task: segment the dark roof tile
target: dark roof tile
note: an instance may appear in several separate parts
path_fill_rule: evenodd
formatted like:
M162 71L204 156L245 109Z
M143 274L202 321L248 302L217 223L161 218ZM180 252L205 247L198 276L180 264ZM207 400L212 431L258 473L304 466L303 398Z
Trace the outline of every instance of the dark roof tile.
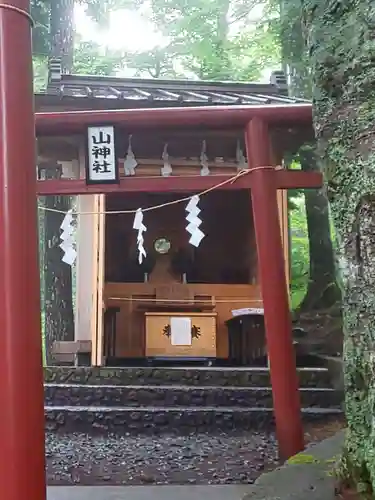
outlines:
M152 79L121 78L98 76L72 75L62 74L59 66L54 59L50 64L50 70L49 83L44 95L57 95L61 97L108 99L151 103L155 101L168 103L207 104L242 104L246 105L273 104L293 104L306 101L288 96L285 76L280 72L271 76L271 81L279 83L261 84L255 83L221 82L193 81L185 81Z

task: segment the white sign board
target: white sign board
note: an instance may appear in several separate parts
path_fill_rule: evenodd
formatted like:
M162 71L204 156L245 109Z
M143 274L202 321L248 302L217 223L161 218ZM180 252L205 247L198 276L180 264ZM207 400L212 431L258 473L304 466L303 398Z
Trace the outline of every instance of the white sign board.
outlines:
M242 309L232 310L232 316L235 317L245 315L264 315L264 309L262 308L244 308Z
M170 317L171 337L171 344L175 346L192 346L192 333L191 335L192 326L191 319L184 317Z
M115 131L113 126L90 126L87 131L87 147L86 184L119 183L118 168L115 147Z

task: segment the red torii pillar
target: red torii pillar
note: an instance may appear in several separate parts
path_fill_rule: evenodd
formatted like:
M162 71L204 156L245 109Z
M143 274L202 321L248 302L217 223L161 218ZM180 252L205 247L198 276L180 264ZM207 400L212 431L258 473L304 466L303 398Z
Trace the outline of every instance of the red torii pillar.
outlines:
M28 15L30 5L29 0L1 0L0 11L0 333L0 401L2 407L0 413L0 482L3 498L7 500L46 500L45 478L43 386L42 353L40 318L40 296L38 252L35 157L35 142L31 42L31 20Z
M288 187L290 188L321 187L321 176L313 173L314 178L307 173L304 184L302 176L295 177L295 172L278 170L272 167L268 124L258 118L253 118L246 127L246 143L250 168L255 168L251 175L251 193L258 259L259 274L263 300L267 348L269 357L276 429L280 458L287 459L304 449L304 436L301 415L299 389L299 382L296 370L295 355L292 338L292 324L289 306L289 297L286 280L284 254L282 244L277 197L277 189Z

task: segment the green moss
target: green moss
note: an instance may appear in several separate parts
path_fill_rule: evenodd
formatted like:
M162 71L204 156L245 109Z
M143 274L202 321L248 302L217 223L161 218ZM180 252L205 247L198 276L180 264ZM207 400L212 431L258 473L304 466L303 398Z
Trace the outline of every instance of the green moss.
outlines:
M287 464L291 465L308 464L315 464L326 465L335 464L339 461L339 457L333 457L329 459L321 460L318 459L312 455L304 453L300 453L291 457L287 460Z
M287 463L291 465L304 464L318 464L319 462L314 456L302 453L300 453L288 459Z

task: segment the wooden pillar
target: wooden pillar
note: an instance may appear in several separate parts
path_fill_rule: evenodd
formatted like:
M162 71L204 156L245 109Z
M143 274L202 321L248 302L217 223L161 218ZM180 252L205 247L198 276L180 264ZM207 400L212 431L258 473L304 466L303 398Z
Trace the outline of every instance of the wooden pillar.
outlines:
M7 0L0 7L0 331L0 399L2 408L0 414L0 482L3 498L7 500L46 500L45 478L43 384L41 328L40 321L40 287L38 258L37 211L32 69L30 20L27 16L30 1L26 0Z
M96 255L94 260L94 264L92 277L94 281L92 286L94 299L92 320L91 323L92 352L91 361L93 366L102 366L104 359L104 353L103 349L104 345L104 297L105 249L105 195L95 195L95 230L94 247Z
M98 250L96 246L97 240L97 220L98 216L94 213L97 208L97 201L98 195L79 195L77 199L78 222L76 236L77 234L77 254L76 277L76 293L75 316L75 341L92 341L92 322L95 315L94 296L97 292L94 280L94 275L97 271Z
M246 128L246 139L250 168L257 168L251 173L252 187L251 191L259 270L265 319L267 348L269 357L275 420L280 455L284 460L304 449L303 431L300 410L299 384L296 370L295 357L292 339L292 327L285 271L285 264L281 236L277 198L277 189L273 167L268 166L270 162L268 130L267 124L257 119L253 119Z

